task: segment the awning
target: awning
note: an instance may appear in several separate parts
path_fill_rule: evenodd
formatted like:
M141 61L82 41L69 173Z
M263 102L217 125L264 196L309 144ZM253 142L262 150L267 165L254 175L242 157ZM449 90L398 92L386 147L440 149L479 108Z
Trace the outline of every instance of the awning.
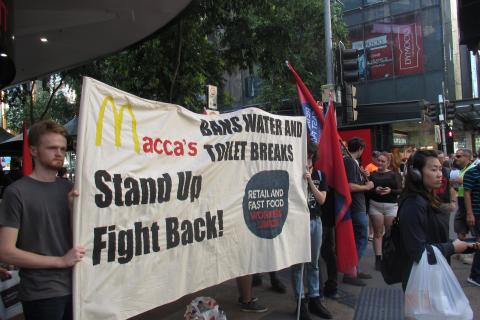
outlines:
M0 127L0 142L2 142L11 138L12 137L14 136L8 132L4 129Z
M456 119L454 122L454 130L459 131L473 130L477 131L480 130L480 98L475 98L473 99L467 99L459 100L455 101L456 109Z
M93 0L71 1L45 0L38 1L26 0L16 0L7 3L10 7L5 18L8 23L4 25L14 29L6 32L13 37L13 54L16 72L12 85L44 75L80 65L92 60L121 50L143 39L158 30L169 22L189 4L191 0L120 0Z
M407 101L371 104L357 106L358 116L357 121L351 124L341 126L341 128L358 126L377 125L399 122L412 121L422 121L423 111L430 102L423 100L416 100L414 101Z
M0 128L0 156L18 156L22 155L23 141L23 133L17 134L19 135L14 136L5 131L4 129ZM64 126L67 131L68 138L75 138L77 134L78 118L76 115L75 117L65 124ZM9 136L6 139L2 140L3 135L2 130Z

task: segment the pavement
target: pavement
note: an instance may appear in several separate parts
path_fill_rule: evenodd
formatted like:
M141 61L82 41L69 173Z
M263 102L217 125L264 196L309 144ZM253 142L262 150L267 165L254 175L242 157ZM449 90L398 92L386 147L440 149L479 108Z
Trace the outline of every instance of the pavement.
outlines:
M206 296L214 298L225 312L228 320L291 320L296 319L294 313L296 304L292 289L289 269L279 271L278 275L287 287L287 293L279 294L271 290L268 273L263 275L263 285L253 288L253 296L260 298L258 302L270 309L264 313L247 313L240 310L238 302L238 291L234 279L186 296L174 302L152 310L132 318L136 320L182 320L186 307L195 297ZM366 256L361 259L360 266L362 271L371 274L374 279L366 280L367 286L363 288L341 283L342 278L339 274L339 292L341 296L339 300L325 299L325 304L335 319L374 320L401 319L403 307L403 297L400 284L390 286L385 284L380 272L374 270L374 257L372 243L369 242ZM480 320L480 288L466 282L471 266L463 264L459 259L452 257L452 268L465 292L474 313L474 319ZM321 265L325 280L326 279L325 266ZM372 297L383 300L372 301ZM456 237L451 231L451 239ZM317 317L312 315L312 319L322 319ZM383 313L378 312L381 308ZM375 306L368 310L370 306Z

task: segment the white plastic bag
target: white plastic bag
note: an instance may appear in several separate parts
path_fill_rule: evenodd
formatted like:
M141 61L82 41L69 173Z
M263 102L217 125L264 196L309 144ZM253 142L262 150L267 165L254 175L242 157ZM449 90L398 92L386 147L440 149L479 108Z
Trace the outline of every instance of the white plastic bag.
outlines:
M213 298L207 297L196 297L187 307L187 309L184 315L184 320L227 320L225 313L220 309L218 304Z
M18 298L18 291L20 279L17 271L9 271L11 275L10 279L4 281L0 281L0 320L9 319L23 312L21 304Z
M414 262L405 292L405 316L411 318L419 320L435 320L439 319L452 320L469 320L473 319L473 313L468 300L463 291L454 273L438 248L431 246L436 259L436 264L429 264L427 256L427 250L425 250L418 265Z

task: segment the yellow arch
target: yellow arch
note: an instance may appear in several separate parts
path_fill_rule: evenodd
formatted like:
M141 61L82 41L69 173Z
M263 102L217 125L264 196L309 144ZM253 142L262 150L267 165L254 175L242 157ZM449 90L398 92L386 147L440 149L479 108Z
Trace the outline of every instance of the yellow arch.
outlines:
M109 96L106 96L103 101L100 108L98 116L96 127L96 145L101 147L102 140L103 126L105 110L109 101L112 107L114 121L115 139L115 146L120 147L121 145L121 129L123 121L123 113L126 108L129 114L130 114L132 131L131 131L134 145L134 149L136 153L140 152L139 138L138 137L136 127L136 120L132 108L131 104L126 103L121 106L119 111L117 111L113 97Z

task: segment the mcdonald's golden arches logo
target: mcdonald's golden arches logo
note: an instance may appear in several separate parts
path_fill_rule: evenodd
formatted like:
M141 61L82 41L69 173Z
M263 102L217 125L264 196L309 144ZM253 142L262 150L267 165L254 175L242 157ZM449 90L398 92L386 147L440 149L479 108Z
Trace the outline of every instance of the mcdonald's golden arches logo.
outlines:
M127 103L121 105L118 111L117 110L114 99L110 96L106 96L103 101L100 108L97 121L96 128L96 145L101 147L102 139L103 127L105 111L107 105L111 105L112 108L115 139L115 146L120 147L121 145L121 131L123 120L123 114L126 109L131 119L131 132L134 145L134 149L136 153L140 152L139 140L136 129L136 121L135 116L133 112L131 104Z

